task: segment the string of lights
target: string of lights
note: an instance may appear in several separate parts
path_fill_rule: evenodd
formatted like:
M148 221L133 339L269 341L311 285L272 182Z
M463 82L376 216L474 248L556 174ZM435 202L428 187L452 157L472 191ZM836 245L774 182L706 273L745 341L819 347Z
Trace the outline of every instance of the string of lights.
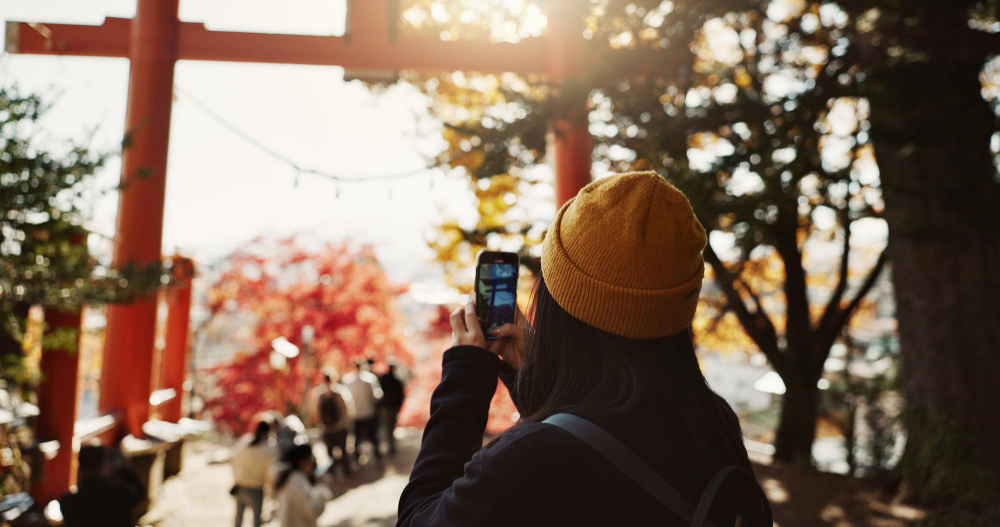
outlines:
M433 164L402 172L378 176L369 176L336 174L314 168L306 167L282 154L245 132L239 127L215 111L211 107L189 92L175 85L174 90L175 99L188 102L229 131L250 145L295 170L294 183L297 187L300 175L316 176L338 183L359 184L388 182L426 175L430 177L429 188L434 189L433 169L441 169L440 165ZM116 236L93 230L88 232L110 243L115 243ZM110 188L96 190L99 195L120 191L124 189L120 184ZM387 190L388 199L392 199L394 195L391 185ZM335 197L340 198L340 189L338 185L335 189Z
M365 176L337 174L322 170L306 167L282 154L250 135L218 113L208 105L183 88L175 85L174 90L176 98L188 102L245 142L278 161L290 167L295 173L295 182L297 186L299 175L305 175L316 176L336 182L356 184L363 183L376 183L392 181L410 178L427 174L429 170L439 168L439 165L432 164L402 172L377 176Z

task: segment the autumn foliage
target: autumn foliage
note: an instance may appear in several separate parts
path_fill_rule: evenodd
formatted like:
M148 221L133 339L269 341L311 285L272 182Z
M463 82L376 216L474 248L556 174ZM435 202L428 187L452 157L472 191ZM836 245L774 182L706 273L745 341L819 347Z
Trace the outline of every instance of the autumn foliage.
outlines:
M225 261L222 273L211 285L208 301L212 316L244 316L256 325L238 342L241 350L231 362L209 369L215 377L215 390L207 399L206 408L217 424L235 433L247 431L257 413L268 410L290 413L300 405L306 377L313 387L321 380L323 367L331 367L343 372L353 358L363 356L381 362L391 354L406 364L412 363L410 348L398 328L395 300L406 288L389 281L370 247L344 243L328 244L316 249L306 249L293 239L277 241L255 240L235 251ZM288 360L286 368L273 369L270 362L273 338L282 337L301 347L302 328L310 324L316 332L304 377L300 365L303 354Z

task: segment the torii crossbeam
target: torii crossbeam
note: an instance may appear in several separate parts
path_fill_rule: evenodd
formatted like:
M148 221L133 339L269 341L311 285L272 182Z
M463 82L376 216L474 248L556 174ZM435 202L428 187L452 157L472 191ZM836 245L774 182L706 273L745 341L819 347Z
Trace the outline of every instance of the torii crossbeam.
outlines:
M359 72L413 70L428 72L454 71L507 72L547 75L557 80L580 72L582 42L578 0L549 0L547 11L549 22L548 37L527 39L518 43L448 42L436 38L398 35L398 0L348 0L348 27L344 37L209 31L201 24L178 21L178 0L138 0L134 19L108 18L101 26L16 22L7 22L6 49L10 53L130 58L126 128L132 139L123 155L122 184L128 189L120 194L113 264L147 263L160 260L167 156L175 61L180 60L226 61L339 66ZM123 412L126 432L139 436L149 415L156 314L156 302L142 301L131 304L109 306L99 405L102 411ZM590 180L592 147L586 126L565 120L555 123L558 130L554 136L557 201L562 204ZM49 480L58 482L51 493L72 483L71 449L62 448ZM71 438L75 411L42 418L53 420L47 428ZM187 335L168 335L166 354L186 353ZM164 379L164 385L179 385L182 379ZM172 368L176 375L183 375L183 368ZM76 382L76 378L48 385ZM182 323L171 327L186 328Z

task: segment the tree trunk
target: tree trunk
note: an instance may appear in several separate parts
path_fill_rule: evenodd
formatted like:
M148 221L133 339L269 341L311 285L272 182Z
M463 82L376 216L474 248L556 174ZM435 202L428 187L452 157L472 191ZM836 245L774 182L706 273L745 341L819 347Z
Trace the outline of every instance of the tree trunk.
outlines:
M1000 457L991 452L1000 444L1000 184L989 148L991 137L997 129L995 114L981 96L980 63L939 61L896 65L873 78L877 91L871 95L872 133L886 204L885 217L890 231L889 255L892 265L902 357L902 379L908 406L933 419L956 427L979 452L983 465L1000 475ZM918 450L910 447L922 440L919 427L911 427L907 452Z
M816 423L818 412L818 389L815 382L791 382L786 378L786 393L782 396L781 409L781 417L776 436L774 459L801 465L810 465L812 445L815 438Z

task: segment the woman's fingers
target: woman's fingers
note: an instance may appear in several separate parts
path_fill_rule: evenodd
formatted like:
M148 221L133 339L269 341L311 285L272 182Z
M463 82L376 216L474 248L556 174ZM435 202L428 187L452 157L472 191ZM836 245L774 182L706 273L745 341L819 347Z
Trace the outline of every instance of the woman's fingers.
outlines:
M456 308L451 314L449 319L452 329L452 346L456 346L466 344L467 336L467 330L465 325L463 308Z
M464 320L464 312L463 308L458 308L451 312L450 318L450 322L452 329L453 333L466 333L466 328Z
M521 338L523 335L523 328L518 325L510 323L491 329L491 335L502 338L510 337L517 338Z
M523 326L508 323L498 327L491 331L492 335L499 338L492 342L490 349L494 352L499 354L505 362L515 369L519 369L525 341L525 330Z
M452 346L467 345L486 347L486 342L476 316L474 304L471 302L465 306L458 308L452 312L449 318L450 324L452 328Z
M465 324L468 332L472 336L477 336L484 340L478 319L476 315L474 303L470 300L464 308L465 316Z

